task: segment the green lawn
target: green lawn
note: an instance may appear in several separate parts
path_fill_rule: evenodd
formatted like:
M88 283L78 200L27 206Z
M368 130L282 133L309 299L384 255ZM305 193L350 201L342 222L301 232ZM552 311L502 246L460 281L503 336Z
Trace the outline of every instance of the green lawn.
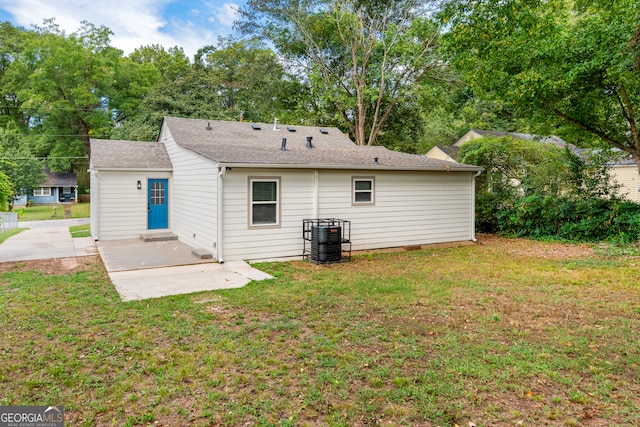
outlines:
M19 221L48 220L55 219L65 219L65 209L68 208L70 210L71 218L86 218L90 217L90 203L72 203L74 204L62 205L38 205L30 207L23 207L15 208L14 211L18 213Z
M27 229L25 228L14 228L16 229L12 229L0 231L0 244L1 244L7 239Z
M475 426L615 426L640 424L640 353L637 340L640 332L640 262L638 258L596 255L587 248L548 243L494 239L484 245L356 256L352 263L323 266L302 262L264 263L257 266L277 278L238 289L126 303L121 302L97 257L89 264L71 272L41 264L42 273L25 263L0 264L0 405L64 405L69 426L335 425L340 426L366 425Z
M90 236L90 224L82 224L84 225L71 226L70 225L69 230L73 238L88 237Z

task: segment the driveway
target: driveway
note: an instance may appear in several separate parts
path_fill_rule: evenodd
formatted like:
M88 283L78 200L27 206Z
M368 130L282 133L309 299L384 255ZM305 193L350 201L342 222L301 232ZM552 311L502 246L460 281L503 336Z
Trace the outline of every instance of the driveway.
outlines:
M73 239L69 231L69 226L86 224L90 223L88 217L78 219L19 222L19 228L30 228L10 238L0 245L0 262L4 262L71 257L93 255L97 253L91 237Z

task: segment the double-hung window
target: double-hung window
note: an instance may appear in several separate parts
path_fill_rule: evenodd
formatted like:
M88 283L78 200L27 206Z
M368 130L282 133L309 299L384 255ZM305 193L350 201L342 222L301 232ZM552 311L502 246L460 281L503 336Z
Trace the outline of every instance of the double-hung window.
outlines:
M271 226L280 226L280 178L253 178L249 177L250 197L250 227Z
M33 193L34 196L51 196L51 188L49 187L40 187L38 188L34 188Z
M373 177L352 177L352 202L354 205L367 204L374 204L375 200L374 194L375 188L375 181Z

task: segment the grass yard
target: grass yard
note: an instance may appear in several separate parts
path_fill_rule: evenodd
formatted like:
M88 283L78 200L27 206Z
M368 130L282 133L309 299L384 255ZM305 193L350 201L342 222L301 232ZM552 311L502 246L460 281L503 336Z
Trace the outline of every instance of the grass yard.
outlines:
M15 208L14 211L18 213L19 221L50 220L53 219L65 219L65 210L68 210L71 218L86 218L90 217L90 203L71 203L73 204L47 205L36 205L29 207L23 207Z
M481 245L356 256L352 263L323 266L302 262L268 263L256 265L277 278L238 289L126 303L121 302L97 257L78 258L82 264L70 271L53 259L36 271L27 263L0 263L0 405L64 405L68 426L207 426L211 425L314 426L414 425L427 426L615 426L640 424L640 258L596 255L590 247L484 237Z
M0 244L1 244L10 237L20 233L21 232L26 230L26 228L13 228L15 229L4 230L0 231Z
M73 238L90 237L90 224L82 224L84 225L70 226L69 228L70 234L71 234Z

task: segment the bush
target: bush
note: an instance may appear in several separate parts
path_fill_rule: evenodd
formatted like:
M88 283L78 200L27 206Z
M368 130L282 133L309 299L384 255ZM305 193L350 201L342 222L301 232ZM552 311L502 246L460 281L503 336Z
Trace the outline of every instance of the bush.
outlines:
M485 166L485 172L478 180L476 199L476 225L479 231L515 236L539 238L557 238L575 241L609 241L616 244L624 244L640 241L640 205L617 198L617 187L610 182L605 163L606 159L591 159L587 161L566 150L532 141L515 141L509 138L484 138L466 144L460 152L462 162Z

